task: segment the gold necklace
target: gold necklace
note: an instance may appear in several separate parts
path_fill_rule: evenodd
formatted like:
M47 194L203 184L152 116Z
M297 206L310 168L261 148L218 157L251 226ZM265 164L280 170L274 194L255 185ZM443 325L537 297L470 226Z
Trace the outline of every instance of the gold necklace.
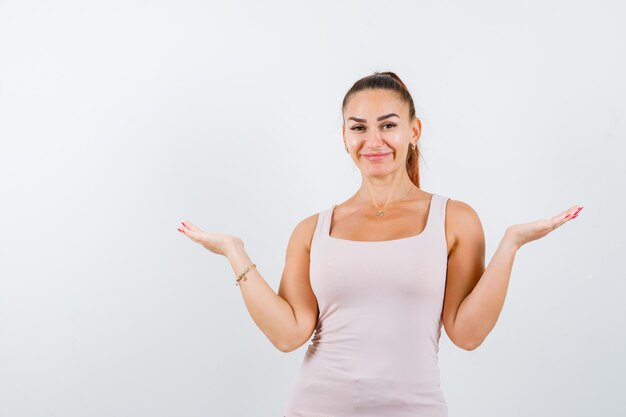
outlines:
M384 210L389 203L387 203L381 208L377 207L372 203L368 203L371 208L376 208L377 210L377 214L379 217L383 217L384 215ZM395 201L396 202L401 201L409 194L411 190L415 188L416 187L411 186L405 195L401 198ZM360 191L359 194L360 196Z

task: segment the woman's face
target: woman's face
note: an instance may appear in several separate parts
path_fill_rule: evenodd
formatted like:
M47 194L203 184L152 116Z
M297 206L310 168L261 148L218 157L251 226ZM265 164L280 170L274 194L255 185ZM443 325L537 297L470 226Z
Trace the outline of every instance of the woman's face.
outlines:
M421 125L419 119L409 120L409 105L401 101L396 92L382 89L371 89L361 91L353 95L349 100L344 111L344 123L342 130L344 141L352 158L361 171L369 175L382 175L398 169L406 169L406 160L410 142L415 144L420 135ZM367 154L382 154L377 157L368 157Z

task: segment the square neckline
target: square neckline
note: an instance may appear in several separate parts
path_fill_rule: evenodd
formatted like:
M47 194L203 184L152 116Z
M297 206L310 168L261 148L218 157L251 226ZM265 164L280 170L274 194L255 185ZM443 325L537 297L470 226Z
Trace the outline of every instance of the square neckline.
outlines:
M425 226L419 234L402 238L378 241L364 241L345 239L330 236L330 232L332 217L336 204L332 205L330 209L328 209L327 223L325 229L325 237L332 240L354 243L359 244L376 244L394 242L398 242L412 240L416 239L424 235L427 231L431 222L432 215L434 202L436 193L432 193L430 199L426 222Z

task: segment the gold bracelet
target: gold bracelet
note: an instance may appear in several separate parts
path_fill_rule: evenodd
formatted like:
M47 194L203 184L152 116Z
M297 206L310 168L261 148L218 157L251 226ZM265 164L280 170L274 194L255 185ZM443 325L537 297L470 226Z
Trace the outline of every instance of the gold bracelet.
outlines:
M246 281L247 279L246 275L245 274L250 271L254 266L255 269L256 265L254 263L247 267L247 268L244 272L240 274L236 280L236 285L239 286L239 282L243 277L243 281Z

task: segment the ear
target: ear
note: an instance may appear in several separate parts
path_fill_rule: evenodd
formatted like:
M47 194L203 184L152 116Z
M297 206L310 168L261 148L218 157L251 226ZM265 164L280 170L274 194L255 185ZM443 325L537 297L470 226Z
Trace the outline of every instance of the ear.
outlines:
M412 123L412 138L415 138L417 143L421 135L422 128L421 127L421 121L418 117L414 117L414 119Z

